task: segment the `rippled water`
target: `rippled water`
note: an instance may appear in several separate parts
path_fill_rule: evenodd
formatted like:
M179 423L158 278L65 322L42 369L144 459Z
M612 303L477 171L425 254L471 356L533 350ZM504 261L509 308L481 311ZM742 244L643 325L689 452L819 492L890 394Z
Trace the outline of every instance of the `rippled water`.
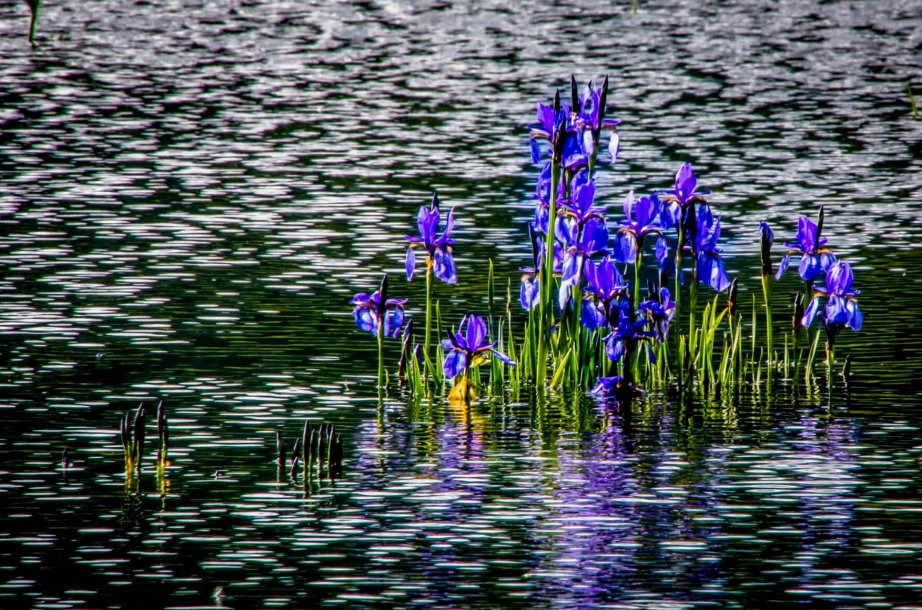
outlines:
M621 3L397 2L115 2L46 3L41 10L36 51L26 44L27 10L22 2L0 5L0 530L0 607L373 607L848 608L913 608L922 604L919 377L919 274L922 270L922 122L912 120L906 83L922 98L922 5L915 1L690 3ZM524 224L531 216L535 168L529 164L524 125L572 71L582 80L612 76L611 107L621 120L622 158L600 177L600 193L614 211L628 189L666 188L680 162L691 160L725 222L727 268L751 291L758 291L757 225L769 219L781 240L793 237L797 216L827 205L826 236L855 266L866 323L861 333L842 335L838 352L856 358L851 388L784 383L771 392L745 389L740 400L682 406L657 393L625 414L591 398L506 396L459 409L440 402L408 403L398 394L379 403L373 391L374 342L355 331L347 300L374 287L383 269L398 275L416 210L436 188L445 203L457 206L459 285L435 288L445 319L485 308L484 275L492 257L499 278L512 278L529 257ZM345 479L309 488L275 479L275 429L293 441L305 419L336 423L345 440ZM164 489L154 483L152 449L139 488L125 486L117 428L121 412L164 399L171 417L174 449ZM393 293L410 297L412 314L424 304L422 283L393 282ZM792 274L776 290L778 312L797 283ZM64 447L75 464L64 473L57 464Z

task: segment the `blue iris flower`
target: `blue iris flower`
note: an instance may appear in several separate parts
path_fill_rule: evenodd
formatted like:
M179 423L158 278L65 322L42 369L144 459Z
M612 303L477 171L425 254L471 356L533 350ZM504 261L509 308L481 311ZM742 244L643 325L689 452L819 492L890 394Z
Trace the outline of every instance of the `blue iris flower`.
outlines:
M821 229L807 217L800 217L795 242L785 243L785 247L789 248L789 252L783 258L775 278L780 279L787 269L792 255L800 255L799 275L806 281L815 281L835 263L836 259L829 249L824 247L828 243L828 239L820 237ZM821 222L823 213L821 208L820 216Z
M492 348L496 343L487 342L487 326L483 318L473 315L463 317L457 332L449 334L449 339L443 340L442 345L447 352L443 364L443 371L446 378L453 378L466 373L470 368L481 365L491 354L498 358L504 363L514 367L516 363L500 352Z
M532 161L537 164L541 159L541 149L537 140L545 140L549 142L551 159L555 163L563 163L569 167L578 163L578 157L584 156L576 130L570 122L571 110L568 106L560 103L558 90L555 94L555 101L552 108L538 102L537 109L537 123L531 126L530 144Z
M614 255L617 262L623 264L635 262L638 250L643 247L644 237L649 234L661 232L660 228L654 225L660 212L660 201L655 193L649 196L642 197L635 202L634 192L630 191L624 202L624 209L626 220L622 221L614 240Z
M697 179L690 163L684 163L677 173L673 190L663 192L663 204L660 214L660 224L665 230L674 226L681 228L681 222L684 214L690 206L696 203L706 203L705 197L711 191L697 191Z
M404 236L409 243L406 258L406 270L408 282L412 280L415 272L416 264L416 257L415 250L418 246L426 251L426 261L428 266L432 267L434 275L441 280L449 284L457 283L457 275L452 253L454 241L451 235L454 225L453 213L454 208L448 212L445 230L441 236L437 236L438 227L440 219L438 196L434 194L430 208L421 207L418 214L418 227L420 236Z
M384 336L390 336L396 338L405 319L404 306L408 301L404 299L387 299L387 282L385 277L380 290L375 292L370 296L366 293L358 293L350 303L355 306L353 312L355 320L359 329L377 336L379 325L383 323Z
M583 326L590 330L615 326L618 324L620 312L617 300L626 295L628 287L610 258L606 256L597 265L590 261L585 265L585 276L586 280L584 304L581 310L581 322Z
M676 303L671 300L671 296L669 290L664 287L660 289L657 299L652 299L642 302L638 308L639 312L652 324L654 336L659 343L665 343L668 337L668 332L670 324L675 314Z
M600 88L594 88L591 81L584 90L580 98L579 108L574 114L572 121L580 135L583 151L590 156L598 151L602 130L612 130L608 147L610 162L614 164L618 155L620 144L620 140L615 127L620 124L620 120L605 118L607 96L609 84L607 75Z
M698 279L710 285L715 290L722 293L730 284L717 244L720 233L720 217L715 218L706 204L701 204L699 208L696 220L696 231L686 248L690 250L695 260Z
M632 320L629 303L623 300L618 303L618 323L614 330L604 339L606 355L611 361L619 361L626 352L632 352L638 342L649 339L654 336L653 332L644 330L648 324L648 320ZM648 351L648 357L654 362L652 351Z
M827 302L824 313L825 323L828 334L833 338L845 327L858 331L862 326L864 320L856 299L859 292L852 289L853 273L848 262L843 260L835 262L829 269L825 278L825 287L814 287L815 293L804 313L802 320L803 327L809 328L817 314L821 298L825 298Z

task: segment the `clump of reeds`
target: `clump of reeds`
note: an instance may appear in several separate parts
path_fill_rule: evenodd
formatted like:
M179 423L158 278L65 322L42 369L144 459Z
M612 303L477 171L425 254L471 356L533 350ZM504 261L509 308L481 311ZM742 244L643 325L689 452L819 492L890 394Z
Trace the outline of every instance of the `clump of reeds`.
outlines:
M281 431L276 430L277 449L276 460L280 480L288 466L288 476L296 481L299 464L303 464L303 474L304 484L308 485L316 475L317 481L321 482L325 476L331 483L342 476L342 437L336 433L334 424L323 424L312 428L309 422L305 422L301 438L295 440L290 460L287 459L287 453Z
M126 477L131 478L136 471L139 477L141 473L141 461L145 436L146 417L143 402L137 409L132 423L131 412L125 413L121 420L120 432L124 455Z

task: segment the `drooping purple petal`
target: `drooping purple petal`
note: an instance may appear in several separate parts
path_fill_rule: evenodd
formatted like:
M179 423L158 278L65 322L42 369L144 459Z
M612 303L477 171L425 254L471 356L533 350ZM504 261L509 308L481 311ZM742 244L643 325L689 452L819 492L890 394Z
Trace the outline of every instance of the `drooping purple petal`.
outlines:
M523 277L521 284L520 295L520 302L524 310L531 310L538 304L539 294L539 281L535 278Z
M403 306L397 306L392 309L388 309L384 321L384 328L385 336L391 336L396 338L403 323L405 318Z
M660 224L665 230L679 225L680 221L681 207L676 201L670 201L663 204L660 211Z
M783 258L775 275L775 279L778 280L782 277L788 268L790 263L790 255L785 255Z
M580 311L582 325L589 330L594 330L606 326L606 317L601 304L596 301L585 301Z
M359 329L364 332L370 332L375 335L377 335L377 319L375 313L372 308L365 306L359 306L354 309L354 318Z
M406 256L406 270L407 280L412 281L415 272L416 264L416 256L413 248L408 248Z
M615 163L618 157L620 149L620 138L617 131L613 131L610 136L608 149L610 157L610 163L613 164Z
M804 313L801 323L804 328L809 328L811 325L818 311L820 303L818 297L814 295Z
M822 269L820 259L818 256L808 254L804 254L799 265L799 273L802 279L806 281L813 281L819 278L822 274Z
M533 163L539 163L541 159L541 150L539 145L536 139L532 138L529 140L531 159Z
M618 387L622 382L622 378L619 376L614 376L610 377L598 377L596 386L592 389L592 393L611 392L617 391Z
M609 232L606 224L603 219L594 217L589 219L583 227L581 243L581 248L586 255L606 252L609 239Z
M623 356L625 349L625 341L615 332L611 332L606 339L606 344L605 349L608 359L612 361L618 361Z
M863 316L859 309L858 304L856 301L849 299L846 306L849 314L847 325L855 331L859 331L861 329L863 322Z
M616 261L621 264L634 263L636 259L637 245L636 239L633 233L628 231L620 231L615 235L614 242L613 253Z
M836 325L845 326L849 320L850 315L846 306L847 300L843 297L833 294L829 296L825 310L825 321L827 325Z
M453 284L457 282L457 275L455 265L450 248L436 248L433 255L433 272L436 277L446 283Z
M446 378L453 378L463 373L467 367L468 363L468 358L465 352L458 350L451 350L446 355L443 365L443 373Z
M516 362L511 359L506 355L499 351L494 349L490 349L490 352L501 361L505 364L509 366L517 366Z
M715 291L720 292L729 287L730 283L725 270L724 262L718 254L709 250L700 252L697 262L697 271L699 279L710 285Z

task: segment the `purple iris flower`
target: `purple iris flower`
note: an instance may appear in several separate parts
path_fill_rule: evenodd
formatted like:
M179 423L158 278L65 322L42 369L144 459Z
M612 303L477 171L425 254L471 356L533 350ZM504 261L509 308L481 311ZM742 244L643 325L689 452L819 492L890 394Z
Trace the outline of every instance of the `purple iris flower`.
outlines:
M671 296L669 290L664 287L659 290L658 299L651 299L641 303L638 308L639 312L652 324L654 336L659 343L665 343L667 339L670 324L675 314L676 303L671 300Z
M697 228L694 238L686 248L690 250L696 260L697 278L711 286L715 290L722 293L730 284L717 244L720 233L720 217L715 218L706 204L699 205L697 219Z
M580 145L576 132L570 122L571 109L567 106L560 103L559 90L555 94L554 106L550 107L540 103L537 106L537 123L531 127L530 144L532 161L537 164L541 160L541 150L537 140L547 140L550 144L550 154L553 163L560 163L572 156L581 154Z
M489 352L508 365L515 367L516 363L500 352L491 348L496 344L487 341L487 326L483 318L472 315L463 317L457 333L449 333L449 338L442 341L442 346L447 351L443 366L443 372L447 378L452 378L465 373L471 368L477 366L487 359Z
M561 309L564 309L570 297L571 288L580 285L583 275L583 267L590 257L597 254L607 254L607 246L609 239L609 231L603 218L596 216L590 216L582 224L575 218L565 216L558 221L556 234L559 238L563 247L562 276L559 296Z
M387 299L387 280L386 275L381 284L381 288L370 296L366 293L357 294L350 303L354 305L354 317L359 329L377 336L379 324L383 323L384 335L396 338L405 318L403 306L407 303L407 299Z
M457 276L456 269L452 254L452 247L455 242L451 235L454 224L453 216L454 208L448 212L445 230L441 236L436 236L440 219L439 206L439 198L434 194L430 208L421 207L418 214L418 228L421 236L404 236L410 244L406 256L406 271L408 281L412 281L416 266L416 259L415 248L420 247L427 251L427 265L432 267L435 276L448 284L453 284L457 282Z
M596 155L599 147L602 130L612 130L608 149L612 165L616 160L619 152L620 140L615 127L620 124L620 120L604 118L609 84L608 78L606 75L601 88L593 88L591 81L584 90L580 99L578 111L574 115L573 122L581 134L582 146L587 155ZM573 86L575 90L575 80Z
M584 327L590 330L614 326L618 324L620 312L617 302L619 298L625 295L628 288L621 275L607 255L597 265L590 261L586 263L584 272L586 280L585 293L585 303L581 310L581 321Z
M638 342L652 337L655 333L644 330L648 324L647 320L632 321L629 309L631 305L626 301L620 301L619 306L619 314L617 327L604 339L606 355L612 361L619 361L628 351L632 352ZM648 352L651 362L655 361L652 352Z
M613 393L618 391L623 379L618 376L614 376L610 377L598 377L596 386L592 389L592 393Z
M651 233L661 233L660 229L652 224L656 222L660 209L660 201L655 193L649 196L642 197L635 203L634 192L630 191L624 202L624 211L627 219L622 222L614 241L614 255L617 262L622 264L635 262L638 250L643 247L644 237Z
M782 260L775 278L780 279L787 269L792 255L800 255L799 275L806 281L815 281L835 263L836 259L829 249L824 247L828 243L828 239L820 237L821 229L809 219L805 217L800 217L798 223L798 230L796 236L796 242L784 243L789 250ZM820 216L820 226L822 225L823 211L821 207Z
M674 190L664 192L663 204L660 215L660 224L665 229L680 225L684 212L695 203L706 203L705 195L709 195L710 191L697 191L697 179L690 163L684 163L676 174Z
M825 278L825 287L814 287L815 293L803 316L802 323L804 328L809 328L817 314L821 297L827 299L824 315L827 332L832 339L846 326L857 332L863 324L863 316L859 309L856 297L860 292L852 289L853 273L848 262L843 260L835 262L829 269Z

